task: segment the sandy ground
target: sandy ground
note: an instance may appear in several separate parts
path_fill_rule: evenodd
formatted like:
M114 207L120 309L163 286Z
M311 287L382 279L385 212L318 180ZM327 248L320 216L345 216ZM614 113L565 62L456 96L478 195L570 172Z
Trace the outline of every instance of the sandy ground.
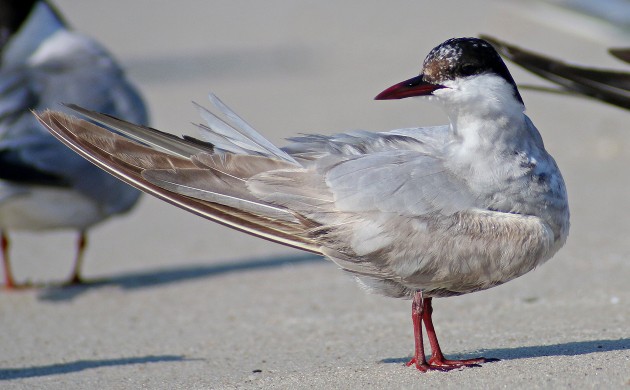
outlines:
M403 365L413 349L410 303L365 294L350 278L328 262L223 228L146 196L131 215L108 222L93 230L86 261L86 276L103 281L87 287L0 292L0 387L4 389L123 389L238 389L331 388L345 389L478 388L630 388L630 212L627 207L630 191L630 133L628 112L584 99L522 91L529 113L565 175L572 209L572 230L567 245L548 264L515 281L489 291L435 301L435 321L445 352L455 357L483 355L503 359L482 367L446 373L423 374ZM444 123L446 118L435 105L420 101L373 102L372 98L385 87L416 74L427 51L447 38L485 33L574 61L624 68L604 53L607 46L628 44L628 34L536 2L388 1L355 2L268 0L263 2L231 1L106 1L59 0L59 6L73 25L102 41L120 60L147 97L155 127L177 133L195 131L190 122L199 120L190 101L206 102L206 92L213 91L275 142L299 132L329 133L359 128L374 130ZM13 249L17 279L40 281L62 280L70 270L74 237L71 233L41 235L16 234ZM509 64L518 83L535 83L538 79Z

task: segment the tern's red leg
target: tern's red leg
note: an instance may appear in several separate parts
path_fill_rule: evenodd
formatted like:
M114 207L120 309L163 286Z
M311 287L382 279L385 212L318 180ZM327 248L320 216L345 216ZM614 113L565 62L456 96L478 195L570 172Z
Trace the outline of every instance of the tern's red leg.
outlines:
M85 249L87 245L87 236L85 231L81 230L78 237L77 244L77 249L76 256L72 273L70 278L66 284L69 285L74 285L83 284L84 282L81 276L81 270L83 262L83 257Z
M414 356L406 365L409 366L414 365L419 371L425 372L432 369L426 360L424 352L422 329L423 309L423 301L422 292L418 291L414 295L412 303L412 318L414 330L415 351Z
M9 256L9 240L4 230L0 231L0 244L1 248L4 271L5 279L5 288L10 289L15 289L17 286L13 277Z
M421 291L417 291L414 295L412 303L412 318L414 327L415 349L414 357L407 363L407 366L415 365L417 369L423 372L433 370L446 371L463 367L473 367L485 362L496 361L496 359L491 359L481 358L461 360L449 360L445 358L440 348L432 321L432 298L424 298ZM422 323L424 323L430 343L432 352L431 359L427 362L424 352L422 329Z
M479 364L492 361L496 361L499 359L487 359L482 357L462 360L450 360L445 358L441 350L435 331L432 321L432 298L425 298L423 304L423 320L431 347L432 353L428 363L431 368L439 368L447 370L463 367L472 367L479 366Z

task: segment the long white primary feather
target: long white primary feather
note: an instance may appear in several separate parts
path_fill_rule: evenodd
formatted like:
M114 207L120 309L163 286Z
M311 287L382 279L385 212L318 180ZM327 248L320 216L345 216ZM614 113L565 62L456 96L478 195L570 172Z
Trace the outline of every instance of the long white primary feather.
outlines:
M231 124L233 129L242 135L253 146L257 145L265 150L270 154L284 161L290 162L298 166L301 166L294 158L274 145L260 134L250 125L227 106L214 94L210 93L209 98L210 102L218 109L222 112ZM232 137L238 139L239 137Z

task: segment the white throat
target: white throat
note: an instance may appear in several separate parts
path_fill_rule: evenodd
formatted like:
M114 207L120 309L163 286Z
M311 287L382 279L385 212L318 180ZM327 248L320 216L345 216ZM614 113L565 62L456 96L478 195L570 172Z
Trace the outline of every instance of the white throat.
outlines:
M524 138L530 138L528 122L524 113L525 106L515 97L512 85L499 76L490 74L485 74L454 80L450 80L442 83L445 87L434 92L437 101L441 103L449 118L452 130L464 149L489 150L500 148Z

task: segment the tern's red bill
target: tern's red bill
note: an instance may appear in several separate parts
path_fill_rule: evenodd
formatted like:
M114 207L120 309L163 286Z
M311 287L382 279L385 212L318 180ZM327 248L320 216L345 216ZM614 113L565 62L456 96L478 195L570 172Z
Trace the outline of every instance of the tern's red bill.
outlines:
M409 97L431 95L433 91L445 87L438 84L433 84L425 81L422 74L394 85L388 88L376 96L374 100L380 100L401 99Z

